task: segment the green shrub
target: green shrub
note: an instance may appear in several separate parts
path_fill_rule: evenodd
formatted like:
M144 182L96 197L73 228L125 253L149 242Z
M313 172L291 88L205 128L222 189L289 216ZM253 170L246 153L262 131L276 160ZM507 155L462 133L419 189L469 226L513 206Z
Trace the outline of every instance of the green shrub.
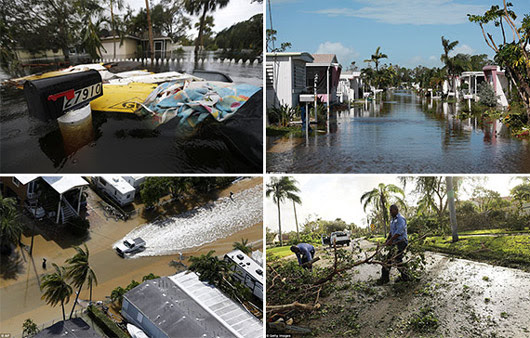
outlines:
M300 115L300 111L299 107L291 107L287 104L283 104L278 107L273 108L268 110L268 117L270 123L279 125L284 127L288 125L295 116Z
M493 88L489 83L485 82L481 82L478 86L479 103L480 103L488 107L496 107L497 103L497 98L495 94L495 92Z
M96 307L91 305L87 309L89 317L93 320L96 324L106 335L110 337L126 338L130 337L122 330L109 318Z

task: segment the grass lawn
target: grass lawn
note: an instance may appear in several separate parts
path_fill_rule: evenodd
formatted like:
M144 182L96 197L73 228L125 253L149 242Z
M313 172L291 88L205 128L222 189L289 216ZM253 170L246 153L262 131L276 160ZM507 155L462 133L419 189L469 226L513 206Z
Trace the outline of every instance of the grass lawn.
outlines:
M498 265L522 268L526 270L530 270L530 235L515 235L483 237L476 237L461 235L457 243L451 243L451 236L437 237L428 237L425 241L424 247L428 250L437 251L452 254L460 257L487 261Z
M489 229L475 230L465 231L459 232L459 235L469 235L490 234L500 234L521 233L525 233L530 232L530 229L527 227L521 230L503 229Z
M266 251L267 254L272 254L281 258L288 256L295 253L290 251L290 246L283 246L281 247L276 247L268 249Z

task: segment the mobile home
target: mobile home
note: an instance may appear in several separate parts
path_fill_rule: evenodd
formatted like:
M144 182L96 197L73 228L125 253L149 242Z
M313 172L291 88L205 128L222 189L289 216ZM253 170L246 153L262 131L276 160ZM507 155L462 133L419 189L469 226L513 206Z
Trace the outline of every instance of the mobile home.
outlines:
M238 279L242 284L251 290L253 294L261 300L263 300L263 268L240 250L235 250L224 255L224 260L233 264L234 277Z

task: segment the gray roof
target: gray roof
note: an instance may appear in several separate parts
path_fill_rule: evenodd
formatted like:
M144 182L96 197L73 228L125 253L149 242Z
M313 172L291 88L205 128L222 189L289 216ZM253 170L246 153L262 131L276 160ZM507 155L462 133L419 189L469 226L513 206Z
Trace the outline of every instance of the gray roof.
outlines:
M83 319L79 318L74 318L72 319L58 322L51 326L44 329L32 337L44 338L47 337L60 337L87 338L101 338L102 336L95 332Z
M213 286L200 281L195 273L182 272L173 276L147 281L125 294L125 298L169 337L262 337L262 323L256 318Z

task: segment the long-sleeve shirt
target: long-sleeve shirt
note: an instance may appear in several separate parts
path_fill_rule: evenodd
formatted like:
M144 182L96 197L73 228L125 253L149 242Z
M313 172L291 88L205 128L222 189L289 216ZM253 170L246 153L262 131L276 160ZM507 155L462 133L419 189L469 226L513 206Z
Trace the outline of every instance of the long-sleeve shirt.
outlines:
M402 241L403 241L408 244L407 227L406 221L404 217L400 214L395 215L397 216L392 218L390 225L390 237L392 237L397 234L399 236L392 242L396 243Z
M315 252L315 248L310 244L306 243L301 243L296 246L300 249L300 253L296 253L299 265L311 261Z

